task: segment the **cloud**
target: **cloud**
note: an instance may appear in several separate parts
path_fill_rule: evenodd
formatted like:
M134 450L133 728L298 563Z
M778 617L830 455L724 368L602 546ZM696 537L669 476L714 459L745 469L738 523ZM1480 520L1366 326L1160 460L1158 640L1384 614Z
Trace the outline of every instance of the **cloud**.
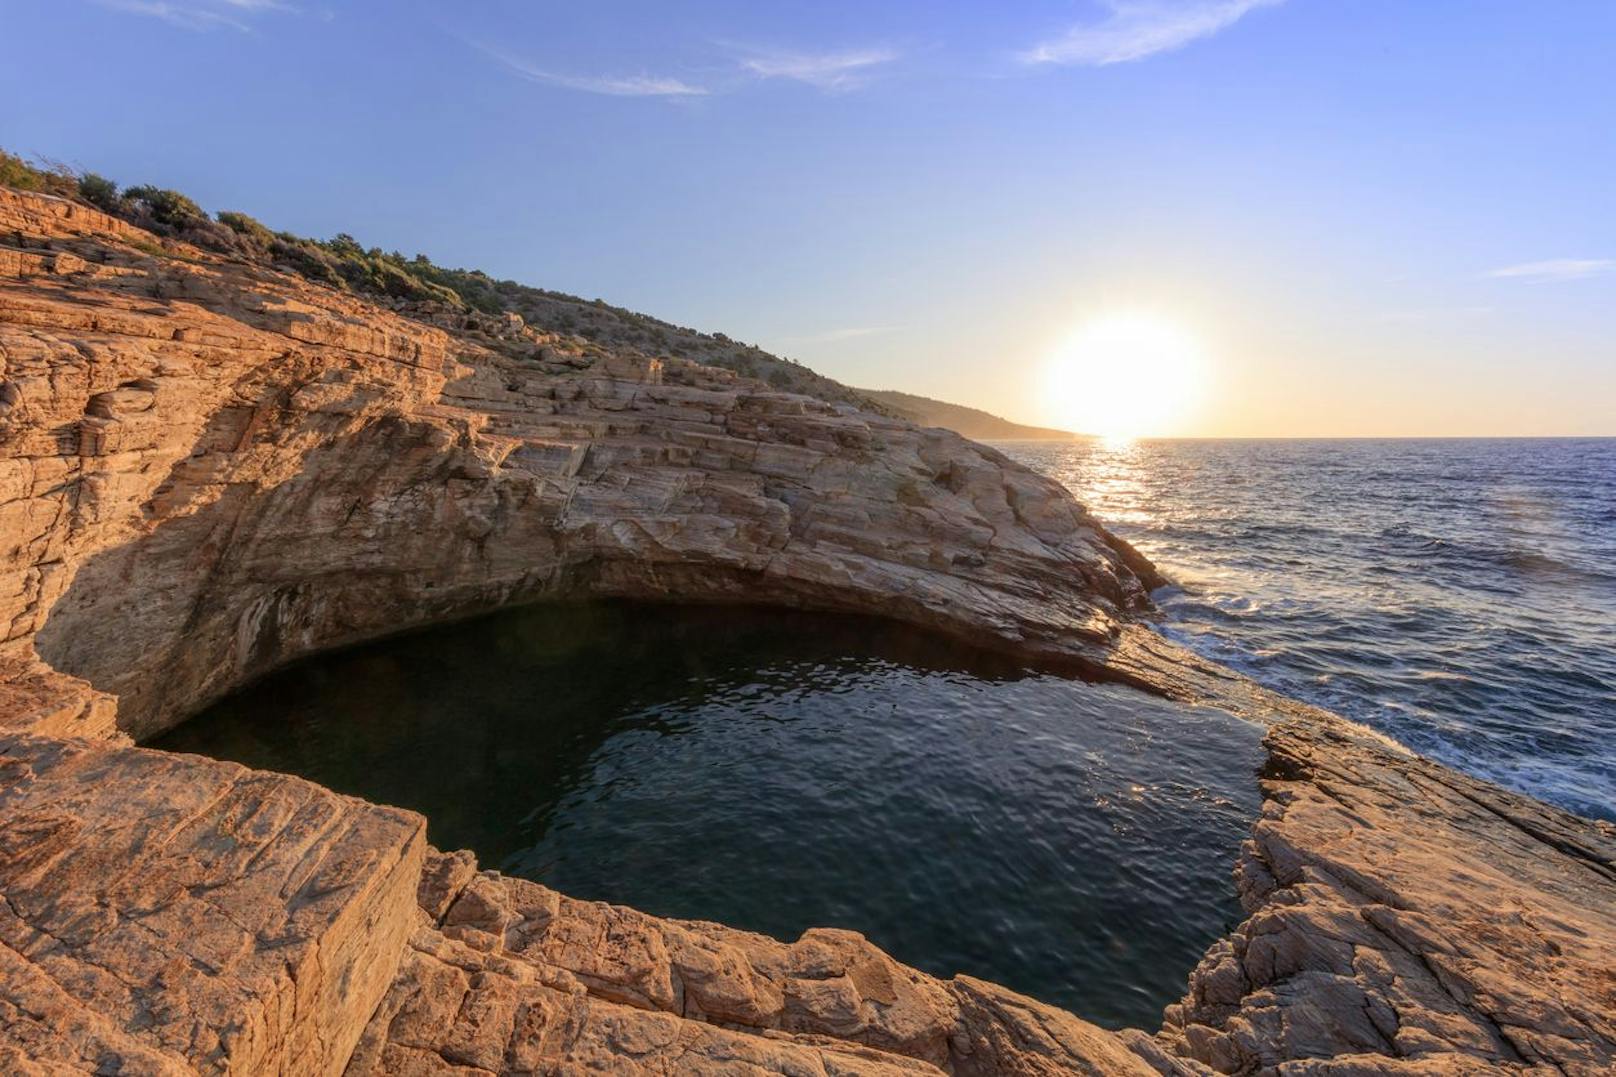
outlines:
M1285 0L1104 0L1110 14L1100 21L1074 26L1063 35L1039 44L1018 56L1025 64L1073 64L1098 66L1135 61L1177 49L1226 29L1255 9L1279 5Z
M475 48L494 59L515 75L533 82L584 92L608 96L684 98L704 96L711 92L705 88L674 78L644 74L617 76L572 75L546 70L487 46L472 42Z
M1504 278L1519 279L1535 283L1555 282L1582 279L1602 274L1616 267L1616 259L1552 259L1503 267L1489 271L1486 276L1493 278Z
M858 88L869 81L874 68L895 61L900 56L896 51L884 48L867 49L815 54L743 50L751 53L739 59L742 68L754 76L765 79L780 78L802 82L830 92L842 92Z
M100 6L123 13L155 18L180 28L196 31L204 31L223 27L245 32L252 28L247 18L257 13L273 11L296 12L295 8L278 0L98 0Z

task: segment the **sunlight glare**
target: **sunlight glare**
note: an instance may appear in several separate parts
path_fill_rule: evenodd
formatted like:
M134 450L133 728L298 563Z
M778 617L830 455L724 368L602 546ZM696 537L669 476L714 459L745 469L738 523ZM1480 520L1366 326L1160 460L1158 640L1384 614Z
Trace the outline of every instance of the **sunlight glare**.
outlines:
M1195 338L1170 322L1145 312L1126 312L1102 316L1081 327L1060 347L1047 365L1048 410L1065 427L1076 432L1098 435L1115 444L1139 437L1169 435L1202 395L1206 355Z

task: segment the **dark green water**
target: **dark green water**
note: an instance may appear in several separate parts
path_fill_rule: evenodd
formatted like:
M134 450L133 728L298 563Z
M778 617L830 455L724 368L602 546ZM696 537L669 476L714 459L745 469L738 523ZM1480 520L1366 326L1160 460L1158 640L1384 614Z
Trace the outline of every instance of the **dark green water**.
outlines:
M1092 685L1034 671L883 622L753 610L604 605L532 608L409 635L303 663L253 685L165 736L156 745L303 775L335 789L425 812L436 846L473 848L484 863L585 898L628 904L662 916L712 919L790 940L814 924L857 929L905 962L944 976L964 970L1071 1009L1102 1024L1154 1027L1205 948L1239 916L1229 876L1237 848L1260 807L1253 773L1260 761L1257 729L1220 712L1165 703L1124 687Z

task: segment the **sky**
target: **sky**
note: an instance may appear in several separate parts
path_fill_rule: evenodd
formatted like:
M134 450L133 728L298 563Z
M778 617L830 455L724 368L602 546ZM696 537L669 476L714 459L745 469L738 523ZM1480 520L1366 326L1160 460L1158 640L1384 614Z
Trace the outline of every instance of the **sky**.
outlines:
M1143 417L1139 433L1202 436L1614 435L1616 424L1616 2L1600 0L1056 0L1045 2L435 2L398 0L0 0L9 48L0 72L0 147L100 172L124 184L155 183L304 235L352 234L364 243L595 298L766 347L854 385L919 392L1031 422L1073 426L1104 407ZM1073 359L1074 341L1114 339L1093 328L1138 323L1183 346L1162 368L1131 352ZM1194 391L1158 393L1181 373Z

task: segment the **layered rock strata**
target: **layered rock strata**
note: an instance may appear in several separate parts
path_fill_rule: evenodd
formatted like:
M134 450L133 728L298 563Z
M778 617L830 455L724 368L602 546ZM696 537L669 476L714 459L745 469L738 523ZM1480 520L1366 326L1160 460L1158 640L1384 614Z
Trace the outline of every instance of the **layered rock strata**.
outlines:
M1099 526L1054 483L950 434L787 393L681 361L583 350L508 318L381 308L276 271L203 253L67 202L0 191L0 840L0 1062L15 1072L421 1072L1134 1073L1605 1072L1612 1066L1612 832L1418 759L1191 656L1128 618L1157 579L1148 564ZM1266 808L1239 870L1250 919L1210 952L1159 1034L1113 1033L968 976L942 982L897 964L855 934L815 930L794 943L577 901L425 849L419 817L342 798L300 780L128 747L278 663L371 636L519 602L583 595L776 604L878 613L1017 654L1275 721Z
M533 883L477 871L468 853L432 857L421 888L422 918L399 976L366 1032L349 1072L453 1072L456 1066L491 1072L537 1072L556 1065L584 1064L650 1071L719 1070L730 1064L751 1071L868 1074L1154 1074L1118 1037L1053 1008L964 975L944 982L899 964L854 932L813 929L791 944L715 924L661 920L630 909L571 899Z
M1616 828L1582 819L1409 754L1343 722L1292 722L1269 731L1263 786L1266 806L1237 864L1236 879L1249 919L1211 950L1191 976L1188 996L1167 1011L1162 1039L1177 1053L1208 1063L1221 1073L1616 1074Z
M62 1070L113 1073L330 1073L344 1067L370 1014L399 970L424 855L424 821L417 815L342 797L302 779L248 770L238 765L88 741L0 737L0 1060L3 1073Z
M1126 609L1144 601L1147 564L1090 518L1058 485L956 435L768 389L693 363L566 354L558 341L513 323L452 333L281 274L156 240L81 206L0 192L0 236L13 233L13 281L0 291L0 445L4 445L0 616L9 627L0 654L11 689L3 711L13 723L62 732L105 728L116 700L116 726L140 740L246 679L298 655L401 628L565 593L768 603L880 612L980 641L1098 667ZM60 674L84 681L75 696Z
M942 982L900 965L851 931L811 931L793 945L712 924L663 921L629 909L575 901L535 884L478 871L471 856L427 850L421 816L342 797L301 779L103 741L9 735L0 743L0 1072L375 1074L569 1073L577 1071L816 1074L1152 1074L1120 1038L1060 1011L968 977Z

